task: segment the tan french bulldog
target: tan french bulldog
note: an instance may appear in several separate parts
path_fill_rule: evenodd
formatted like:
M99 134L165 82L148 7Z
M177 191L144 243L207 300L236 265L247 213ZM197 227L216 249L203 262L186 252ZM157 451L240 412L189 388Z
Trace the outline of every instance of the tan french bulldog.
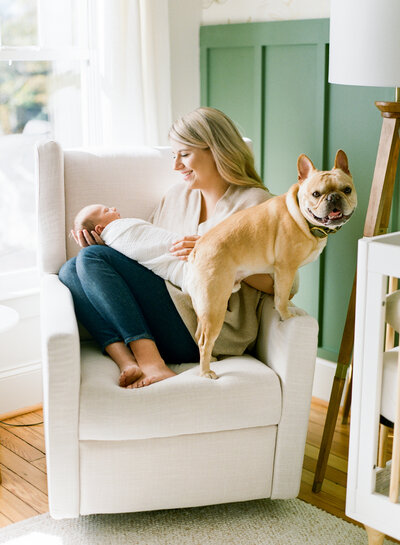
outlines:
M329 171L318 171L307 156L303 154L298 157L298 183L294 184L286 194L274 197L261 204L235 213L210 230L198 240L189 258L187 285L198 320L196 335L200 353L200 375L214 379L218 377L210 368L210 361L213 347L222 327L229 297L239 281L252 274L274 273L274 302L282 320L290 318L293 314L288 305L291 291L297 269L303 265L316 260L326 245L328 234L336 232L352 216L357 204L357 197L346 154L340 149L336 155L333 169Z

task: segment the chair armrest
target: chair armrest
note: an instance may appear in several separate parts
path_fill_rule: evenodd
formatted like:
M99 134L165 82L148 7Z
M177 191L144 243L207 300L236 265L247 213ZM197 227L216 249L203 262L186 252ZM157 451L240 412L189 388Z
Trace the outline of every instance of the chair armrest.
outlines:
M281 322L278 312L274 309L273 296L266 296L263 305L255 350L257 358L270 367L284 380L292 378L292 371L296 372L300 369L295 360L304 353L308 356L312 353L314 357L314 361L312 365L312 374L314 371L314 366L316 355L318 336L318 322L303 310L291 304L291 308L295 310L296 316Z
M282 393L282 413L280 422L278 426L275 464L272 493L272 498L287 498L296 496L300 485L303 456L307 432L318 341L318 322L302 310L295 306L296 316L281 322L278 312L273 308L273 297L265 297L256 349L259 359L265 363L275 371L280 378Z
M80 377L80 341L71 293L61 282L56 274L44 274L42 278L41 291L41 326L43 373L43 397L49 500L50 506L63 505L62 516L79 516L79 465L78 436ZM57 509L53 509L51 515L57 519Z

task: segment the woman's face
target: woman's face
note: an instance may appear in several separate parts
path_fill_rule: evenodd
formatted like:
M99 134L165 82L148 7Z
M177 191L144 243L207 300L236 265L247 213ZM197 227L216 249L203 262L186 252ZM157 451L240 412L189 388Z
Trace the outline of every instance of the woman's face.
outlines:
M210 149L201 149L185 145L171 139L171 143L174 159L174 169L181 173L185 182L189 184L190 189L206 189L222 182L223 181L217 170L215 162Z

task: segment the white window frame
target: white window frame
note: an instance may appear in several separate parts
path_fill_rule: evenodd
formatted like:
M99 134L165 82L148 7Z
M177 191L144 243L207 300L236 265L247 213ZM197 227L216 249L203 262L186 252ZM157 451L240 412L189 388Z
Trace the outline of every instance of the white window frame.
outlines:
M88 47L70 46L63 46L50 48L44 46L44 39L43 39L40 13L43 8L41 0L36 0L38 8L37 11L38 22L37 26L38 30L38 46L4 46L0 44L0 61L12 63L18 61L77 61L81 63L81 72L82 112L83 144L88 145L98 142L98 137L95 128L90 125L95 122L96 116L94 112L96 101L92 99L98 94L95 91L95 76L92 67L94 59L94 51L91 42L93 34L93 19L94 11L93 0L80 0L78 4L80 9L79 16L84 23L87 39L81 36L79 40L88 42Z
M4 46L0 44L0 62L35 61L76 61L80 62L82 126L82 142L83 146L100 145L102 139L97 115L99 102L99 96L98 92L95 48L93 42L95 19L95 0L79 0L79 17L82 22L81 31L88 34L83 37L88 47L72 46L48 47L44 46L40 21L40 13L43 8L42 1L37 0L38 37L36 46ZM0 301L5 300L10 296L29 294L39 291L39 273L37 267L27 268L4 273L0 273ZM79 41L83 42L82 35ZM18 278L18 286L15 284Z

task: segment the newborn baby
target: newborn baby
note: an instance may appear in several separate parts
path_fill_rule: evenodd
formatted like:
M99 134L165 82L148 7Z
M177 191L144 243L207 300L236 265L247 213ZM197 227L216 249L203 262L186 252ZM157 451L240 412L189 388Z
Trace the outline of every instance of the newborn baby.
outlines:
M170 254L169 249L180 237L176 234L155 226L147 221L136 218L122 218L114 206L110 208L100 204L85 206L76 216L74 222L74 232L84 229L96 232L106 244L149 269L159 276L184 290L187 263Z

